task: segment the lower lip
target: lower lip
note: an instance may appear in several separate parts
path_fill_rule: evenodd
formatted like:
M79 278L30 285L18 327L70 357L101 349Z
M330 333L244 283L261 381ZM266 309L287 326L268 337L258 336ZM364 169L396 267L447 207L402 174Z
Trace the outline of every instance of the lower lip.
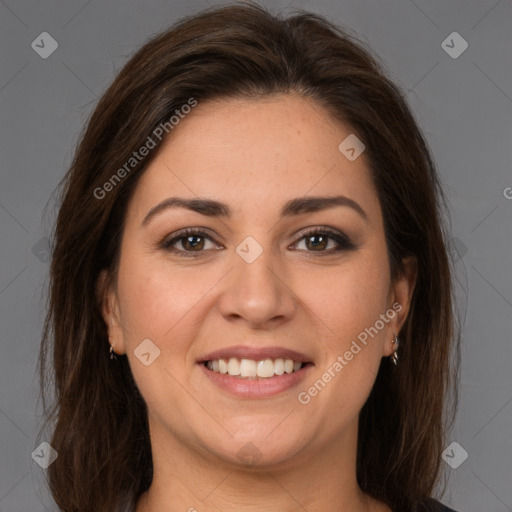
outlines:
M203 363L199 363L199 365L206 376L211 382L220 388L238 397L254 399L272 397L297 385L306 377L313 365L310 362L298 371L288 374L261 379L241 379L231 375L218 373L208 369Z

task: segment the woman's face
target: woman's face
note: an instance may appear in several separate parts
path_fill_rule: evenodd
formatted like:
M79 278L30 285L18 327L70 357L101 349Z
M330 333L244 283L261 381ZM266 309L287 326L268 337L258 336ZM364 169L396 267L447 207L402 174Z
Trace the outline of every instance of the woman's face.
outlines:
M117 283L110 290L102 308L116 352L127 356L134 378L147 404L153 446L165 453L166 446L177 445L187 452L228 463L283 467L350 442L354 450L358 415L372 388L382 357L391 355L393 334L398 333L408 310L414 280L406 277L391 283L382 215L364 151L359 157L352 138L339 148L352 129L335 121L319 106L294 95L279 95L272 98L201 103L180 122L142 177L129 204L123 234ZM170 198L196 202L203 213L178 205L170 206ZM292 373L288 359L307 365ZM205 233L181 233L185 227ZM340 196L336 205L323 200ZM202 205L201 200L210 201L215 205ZM211 370L205 360L214 360Z

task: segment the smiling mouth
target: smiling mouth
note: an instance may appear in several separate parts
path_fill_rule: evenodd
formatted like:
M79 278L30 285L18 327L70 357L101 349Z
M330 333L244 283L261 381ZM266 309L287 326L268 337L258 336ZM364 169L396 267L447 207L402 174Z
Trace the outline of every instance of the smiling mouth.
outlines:
M235 357L204 361L202 364L209 370L216 373L227 375L243 380L254 380L271 379L283 375L297 373L303 368L312 365L308 362L295 361L292 359L286 359L282 358L258 360L248 359L239 359Z

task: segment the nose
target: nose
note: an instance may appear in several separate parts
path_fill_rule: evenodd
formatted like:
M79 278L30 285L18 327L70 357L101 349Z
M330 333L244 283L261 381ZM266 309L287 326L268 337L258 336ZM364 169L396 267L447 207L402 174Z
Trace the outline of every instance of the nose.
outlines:
M223 289L218 302L221 313L229 321L237 321L246 323L251 329L265 329L289 321L295 314L298 302L295 294L292 289L286 272L282 266L278 265L270 250L266 248L253 262L249 263L236 253L233 258L234 267L224 281Z

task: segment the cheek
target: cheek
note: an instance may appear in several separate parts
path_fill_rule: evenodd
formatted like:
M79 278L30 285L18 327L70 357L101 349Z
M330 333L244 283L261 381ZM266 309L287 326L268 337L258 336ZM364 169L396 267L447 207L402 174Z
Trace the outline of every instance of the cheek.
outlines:
M368 273L354 273L349 276L340 276L340 285L335 287L331 285L330 293L317 296L317 311L321 312L319 326L322 331L321 340L321 354L314 377L299 390L302 394L297 396L298 401L305 406L304 412L313 424L321 425L325 436L335 435L345 426L349 424L356 418L367 399L374 384L382 358L382 346L385 335L385 329L375 330L375 325L385 311L385 288L374 283Z
M349 339L356 337L361 332L373 325L386 310L386 302L389 289L389 273L385 263L371 255L362 253L356 256L345 265L334 267L328 272L323 269L308 273L308 277L300 283L301 296L313 312L319 323L323 323L326 332L338 337L340 346Z
M185 269L174 269L162 257L128 256L121 263L119 274L119 290L121 315L128 335L139 337L142 336L162 340L173 330L178 330L183 326L183 321L192 311L198 303L208 292L216 280L208 278L209 274L202 273L193 268Z
M333 407L340 411L339 417L330 419L334 428L341 422L357 413L364 403L374 383L382 357L382 347L387 333L386 324L379 319L387 311L386 302L389 289L389 273L386 260L379 257L380 251L375 249L362 251L347 263L328 273L318 272L309 276L302 289L309 301L308 306L314 313L311 317L321 331L322 354L318 366L319 381L307 383L314 386L305 391L322 410ZM316 290L312 294L306 290Z

